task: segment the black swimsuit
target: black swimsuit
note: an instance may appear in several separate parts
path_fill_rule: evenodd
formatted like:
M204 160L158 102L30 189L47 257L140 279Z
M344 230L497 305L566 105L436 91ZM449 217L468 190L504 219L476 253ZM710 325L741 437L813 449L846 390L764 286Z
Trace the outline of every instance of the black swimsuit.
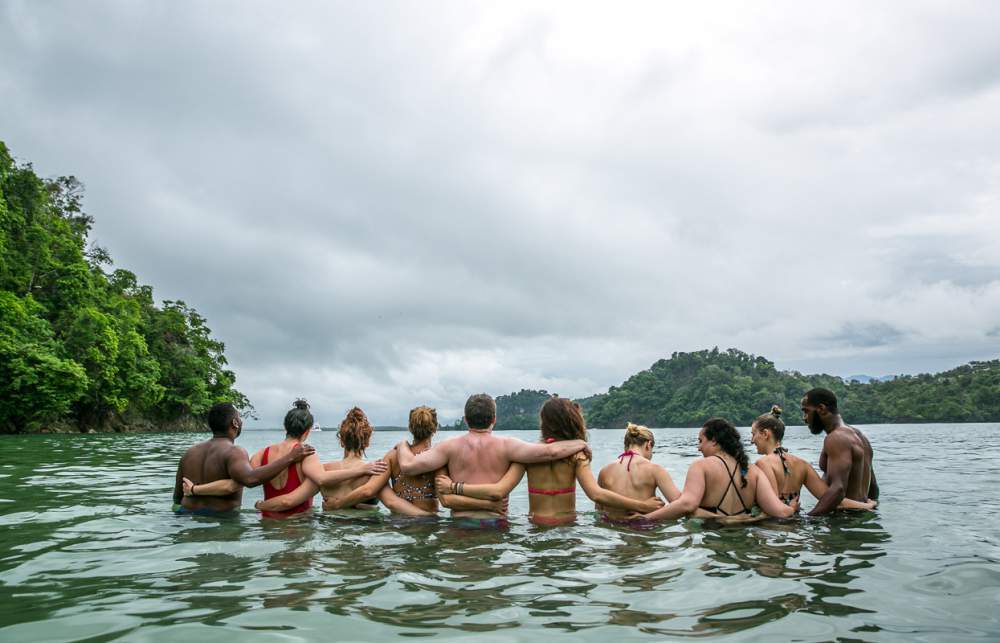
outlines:
M735 482L736 467L730 470L724 459L720 456L716 455L722 462L728 473L730 478L730 482L716 506L712 507L703 505L699 507L708 511L722 514L726 516L738 515L751 513L750 508L747 507L739 491ZM728 513L719 506L728 493L730 487L735 491L739 499L743 509L732 514Z

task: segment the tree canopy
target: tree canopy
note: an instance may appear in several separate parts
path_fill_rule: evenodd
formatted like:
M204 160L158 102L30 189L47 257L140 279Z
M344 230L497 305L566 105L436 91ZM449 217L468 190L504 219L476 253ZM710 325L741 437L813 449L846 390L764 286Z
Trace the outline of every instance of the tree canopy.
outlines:
M52 422L70 422L81 430L103 427L110 417L130 413L163 423L204 412L216 401L231 401L245 410L253 409L246 398L234 388L235 374L226 368L223 344L213 338L204 318L182 301L165 301L159 306L154 303L152 287L139 283L135 274L123 269L112 269L108 251L87 243L94 219L82 211L83 185L74 177L40 178L29 164L17 164L4 143L0 142L0 433L32 432Z
M734 349L722 351L716 348L688 353L676 352L604 393L577 400L583 407L589 427L622 429L628 421L655 427L698 427L711 416L725 417L738 425L746 426L776 403L786 411L785 420L788 424L800 423L799 402L809 388L821 386L836 392L845 421L861 424L884 423L978 422L1000 421L1000 360L974 362L939 374L901 375L887 381L872 380L865 383L824 374L804 375L798 372L777 370L770 360ZM540 407L549 396L545 391L523 390L517 393L498 397L497 429L537 429Z

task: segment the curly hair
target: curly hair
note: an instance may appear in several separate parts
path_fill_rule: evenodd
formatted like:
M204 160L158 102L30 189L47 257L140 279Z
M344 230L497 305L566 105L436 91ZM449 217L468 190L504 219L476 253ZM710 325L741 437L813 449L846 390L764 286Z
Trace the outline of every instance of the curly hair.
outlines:
M415 442L421 442L429 438L436 433L438 426L438 421L436 411L434 408L427 406L418 406L410 411L408 428L412 435Z
M715 441L723 451L730 455L736 460L742 475L742 487L746 487L749 464L748 457L743 448L741 436L733 424L722 418L717 417L708 419L703 426L704 435L707 440Z
M363 456L370 443L373 428L365 414L359 407L353 407L348 413L340 425L338 436L343 447L347 450L359 453Z

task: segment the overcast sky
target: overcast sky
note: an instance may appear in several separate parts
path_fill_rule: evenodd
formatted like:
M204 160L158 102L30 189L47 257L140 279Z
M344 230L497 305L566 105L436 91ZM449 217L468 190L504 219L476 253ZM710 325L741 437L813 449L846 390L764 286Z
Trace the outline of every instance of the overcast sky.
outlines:
M937 371L1000 353L1000 8L993 2L820 3L716 4L703 8L680 3L564 4L469 3L25 2L0 1L0 139L44 176L75 174L87 185L86 210L97 219L92 237L164 299L182 299L206 316L265 426L276 426L296 396L308 397L321 424L333 425L356 403L378 424L403 424L412 405L434 404L445 422L458 417L467 394L541 388L572 397L599 393L674 351L733 347L769 357L781 368L846 375Z

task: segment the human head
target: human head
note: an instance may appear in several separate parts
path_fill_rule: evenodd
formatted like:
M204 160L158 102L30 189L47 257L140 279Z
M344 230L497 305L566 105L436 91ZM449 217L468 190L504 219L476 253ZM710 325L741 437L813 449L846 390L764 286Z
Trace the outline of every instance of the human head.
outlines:
M757 417L754 421L751 427L751 441L757 448L759 454L769 453L769 443L772 438L776 445L780 445L785 431L785 426L783 422L780 418L782 411L781 407L777 405L773 405L771 411Z
M293 403L293 408L286 413L283 424L287 435L294 438L303 438L311 429L314 425L314 418L309 409L309 405L307 401L300 398Z
M416 444L430 438L437 431L438 425L436 410L428 406L418 406L410 411L408 428L413 437Z
M369 445L373 429L364 412L359 407L354 407L348 413L340 425L338 435L341 445L345 450L355 452L364 455L365 451Z
M586 440L586 425L580 407L570 399L553 396L544 403L540 411L540 431L543 439L562 440L571 440L575 439Z
M710 418L703 426L699 434L699 450L707 457L712 455L721 450L734 458L743 474L743 482L742 486L746 487L746 477L749 465L748 458L744 450L739 433L732 423L722 418Z
M213 405L208 412L208 423L210 428L215 436L225 436L229 434L231 429L235 430L233 437L238 437L241 432L243 423L239 413L235 406L231 403L227 402L220 402Z
M471 395L467 401L465 407L464 415L466 423L470 429L488 429L495 423L496 417L496 404L492 397L484 393Z
M654 437L651 430L647 427L629 422L627 425L624 440L624 447L626 451L635 448L647 459L651 457L654 444Z
M808 390L801 401L801 409L804 421L814 435L821 433L825 430L827 421L830 417L839 413L836 395L829 389L819 387Z

